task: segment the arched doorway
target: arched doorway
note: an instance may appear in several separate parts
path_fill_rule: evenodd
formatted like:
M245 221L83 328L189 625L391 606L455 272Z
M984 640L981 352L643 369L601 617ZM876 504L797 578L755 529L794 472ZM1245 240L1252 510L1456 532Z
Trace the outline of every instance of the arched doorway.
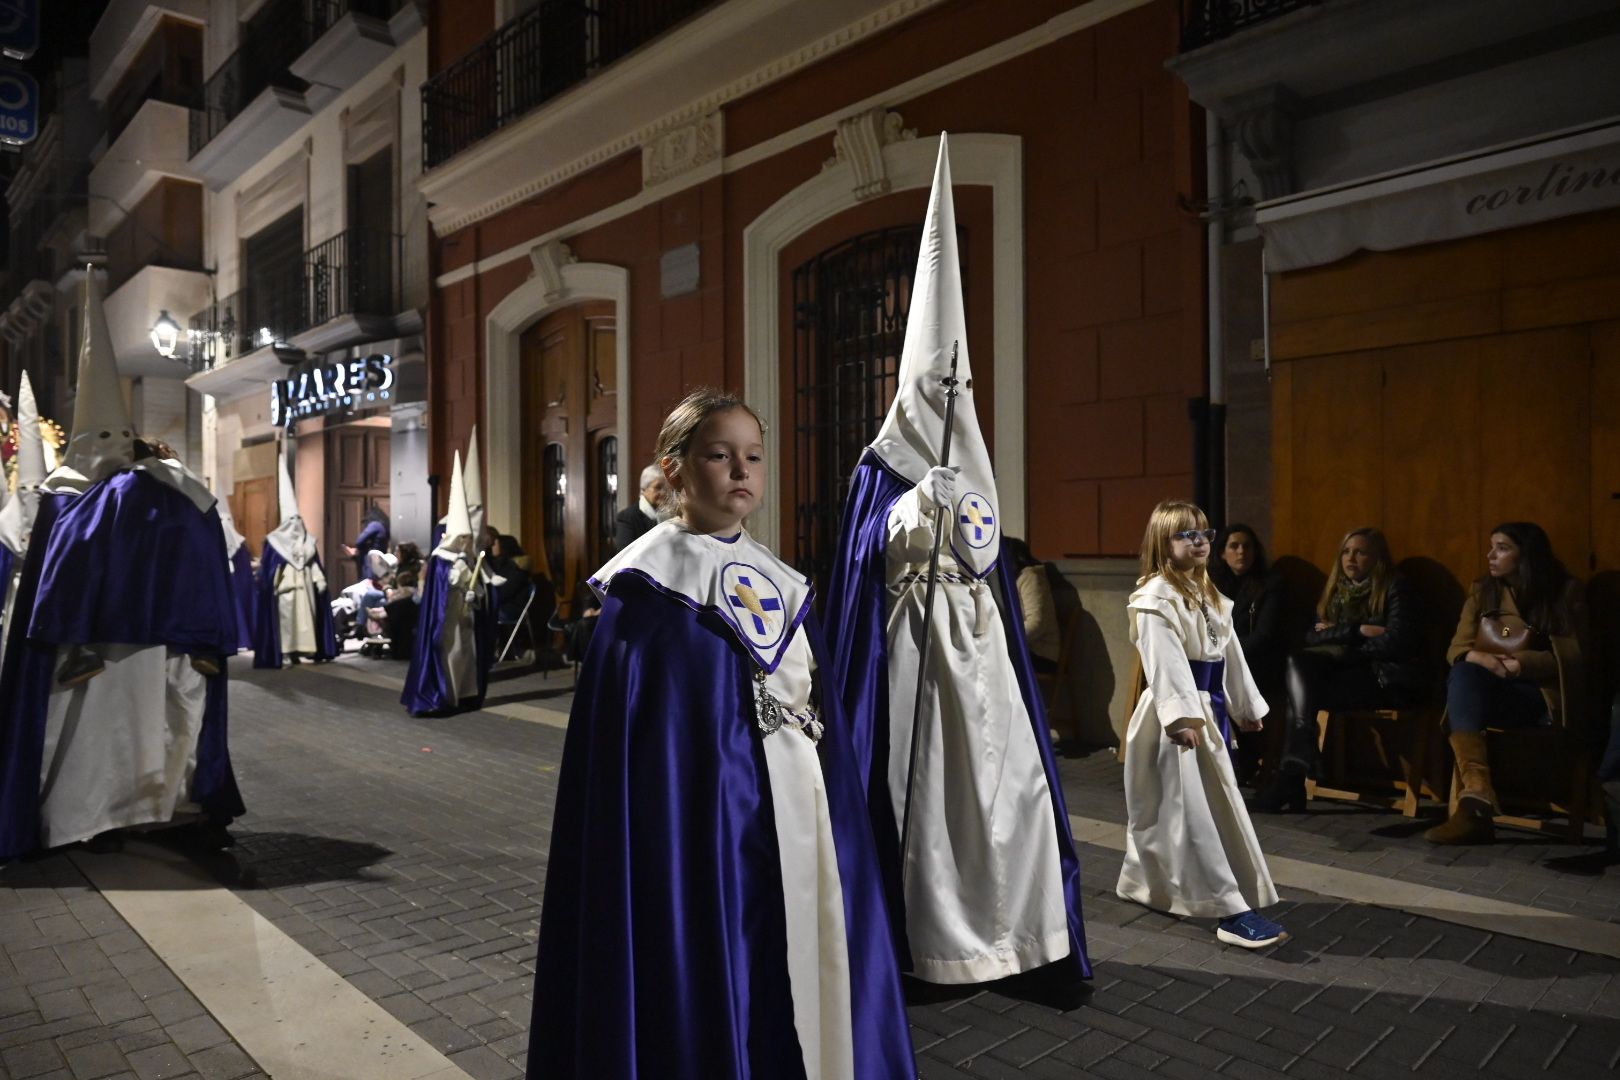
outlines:
M611 300L572 305L549 314L523 333L520 342L522 433L522 537L535 569L542 570L553 582L564 615L572 614L572 600L579 584L611 554L612 522L618 508L618 394L616 306Z

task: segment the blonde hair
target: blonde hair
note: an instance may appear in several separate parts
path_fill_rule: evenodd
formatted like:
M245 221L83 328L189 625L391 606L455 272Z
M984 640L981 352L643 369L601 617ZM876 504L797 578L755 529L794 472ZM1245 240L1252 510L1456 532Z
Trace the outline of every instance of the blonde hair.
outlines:
M1177 499L1168 499L1160 502L1151 513L1145 530L1141 551L1141 576L1136 584L1141 585L1156 575L1162 577L1191 606L1202 600L1219 606L1220 595L1205 566L1195 566L1191 571L1181 571L1173 565L1170 554L1171 538L1176 533L1191 529L1208 529L1208 519L1204 512L1193 503Z
M1336 552L1328 578L1316 610L1319 619L1324 618L1327 607L1334 594L1346 579L1343 570L1343 554L1352 538L1361 537L1367 540L1374 556L1374 562L1371 574L1370 612L1375 615L1384 613L1390 583L1394 573L1394 565L1387 537L1376 527L1359 527L1351 530L1344 535Z
M665 418L655 445L654 461L668 477L679 473L685 462L692 440L705 422L712 417L736 409L743 409L755 420L764 436L764 425L757 413L738 396L709 387L700 387L691 391ZM684 503L684 493L671 483L669 497L677 511Z

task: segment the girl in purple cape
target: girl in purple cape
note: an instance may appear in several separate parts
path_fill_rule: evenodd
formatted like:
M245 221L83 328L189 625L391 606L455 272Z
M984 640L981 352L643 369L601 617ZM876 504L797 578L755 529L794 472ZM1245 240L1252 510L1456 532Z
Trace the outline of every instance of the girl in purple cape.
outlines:
M550 1078L890 1080L917 1076L865 805L847 732L817 674L826 669L808 581L746 533L742 522L764 497L764 437L758 416L735 396L698 389L664 421L655 454L680 509L618 554L589 582L603 599L599 624L582 667L562 760L541 926L527 1075Z

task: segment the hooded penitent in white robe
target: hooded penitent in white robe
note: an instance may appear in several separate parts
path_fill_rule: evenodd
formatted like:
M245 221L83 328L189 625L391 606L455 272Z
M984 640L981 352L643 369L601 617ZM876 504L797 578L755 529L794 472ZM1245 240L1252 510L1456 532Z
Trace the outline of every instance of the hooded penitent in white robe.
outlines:
M283 655L325 656L318 614L318 596L328 585L317 556L317 543L300 516L284 453L279 464L278 492L283 518L278 527L266 536L266 544L274 549L286 563L276 569L272 589L275 600L280 633L280 649Z
M438 646L441 663L448 679L452 702L479 695L475 620L477 592L474 588L476 537L471 524L464 469L458 452L454 458L446 527L440 546L433 551L432 556L449 564L445 610Z
M1209 692L1200 690L1189 661L1223 661L1225 706L1234 732L1237 721L1263 718L1269 710L1249 672L1232 623L1232 603L1224 597L1203 607L1185 600L1163 577L1153 576L1128 598L1129 631L1143 661L1144 689L1124 733L1124 776L1128 818L1125 857L1117 888L1118 895L1157 910L1185 916L1223 918L1277 903L1277 894L1240 793ZM1186 749L1171 741L1165 731L1193 719L1201 735L1198 749Z
M37 404L27 372L21 373L16 415L18 468L16 490L0 509L0 540L9 555L6 560L6 578L0 585L4 592L4 605L0 612L0 656L4 656L4 644L12 626L12 613L27 544L38 506L40 487L47 474L44 443L41 434Z
M725 540L695 532L680 518L656 526L609 561L589 581L604 598L616 573L635 572L698 609L721 612L749 651L777 665L765 675L764 686L791 718L762 740L775 822L788 936L787 964L795 1022L807 1078L829 1080L854 1076L849 960L844 920L844 902L826 786L816 748L819 721L803 726L793 718L815 717L812 701L815 667L808 638L800 623L808 609L810 587L806 579L745 532Z

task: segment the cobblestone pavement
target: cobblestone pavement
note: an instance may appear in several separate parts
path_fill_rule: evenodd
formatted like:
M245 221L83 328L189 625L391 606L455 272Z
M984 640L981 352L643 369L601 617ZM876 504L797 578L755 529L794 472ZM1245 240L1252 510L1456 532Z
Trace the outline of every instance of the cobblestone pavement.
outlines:
M224 885L474 1078L522 1075L537 927L562 730L566 675L496 682L491 697L509 713L422 720L407 717L396 698L402 665L344 659L346 679L331 671L233 672L233 757L251 814L235 827L239 847L208 865ZM1620 960L1291 889L1277 913L1295 940L1261 955L1218 946L1207 921L1166 918L1113 898L1119 854L1082 844L1087 926L1098 978L1080 1001L1054 1002L1044 988L1018 980L956 995L920 987L910 1012L923 1077L1179 1077L1588 1076L1620 1068ZM76 851L9 867L0 876L0 1077L256 1077L255 1066L77 870L96 856ZM1620 914L1620 870L1595 879L1566 876L1543 865L1568 849L1530 836L1483 850L1435 852L1414 838L1380 834L1410 824L1390 813L1339 809L1259 822L1267 852L1609 920ZM1063 761L1071 812L1101 820L1122 820L1118 770L1107 752Z

